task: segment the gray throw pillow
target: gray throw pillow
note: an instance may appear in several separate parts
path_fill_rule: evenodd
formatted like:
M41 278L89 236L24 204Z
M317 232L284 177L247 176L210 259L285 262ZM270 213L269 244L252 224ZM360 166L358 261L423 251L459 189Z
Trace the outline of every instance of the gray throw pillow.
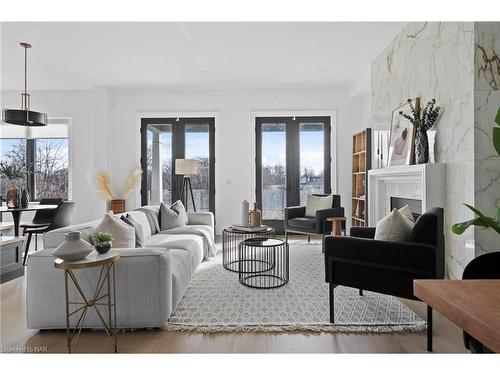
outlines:
M122 220L127 224L133 227L135 231L135 237L136 241L135 246L136 248L140 248L144 247L145 239L144 231L142 227L142 225L137 222L128 214L126 216L124 215L121 216L121 220Z
M155 206L149 205L150 206L145 206L137 208L135 211L139 211L145 213L150 226L150 230L152 236L161 230L159 221L160 213L159 206Z
M186 210L182 202L178 200L170 207L168 207L162 202L160 206L161 230L166 230L187 225L188 221L188 218Z

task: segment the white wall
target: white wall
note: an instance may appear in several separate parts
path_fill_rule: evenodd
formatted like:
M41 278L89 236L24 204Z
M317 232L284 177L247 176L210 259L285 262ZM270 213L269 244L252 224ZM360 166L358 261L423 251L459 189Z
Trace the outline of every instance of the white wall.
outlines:
M362 127L361 99L349 99L346 90L311 89L283 90L273 89L251 90L192 90L180 91L158 90L110 90L103 87L88 91L32 92L33 108L47 112L51 117L72 117L70 140L72 172L72 197L77 203L73 222L82 222L100 217L106 209L104 201L94 194L87 181L87 175L101 168L107 170L117 191L124 183L129 173L139 162L140 152L138 114L145 112L211 112L218 113L216 128L216 216L218 231L240 219L238 211L241 200L254 200L254 127L251 123L251 113L263 111L332 111L336 113L337 135L337 186L346 210L346 216L350 217L351 175L351 135ZM17 107L20 101L18 92L2 92L2 107ZM139 189L134 196L130 196L127 201L127 210L140 205Z
M238 221L240 202L245 199L254 200L253 183L255 178L254 171L254 149L253 138L254 126L250 122L251 112L270 111L308 111L335 111L337 119L337 149L338 191L342 196L342 203L346 208L350 207L351 134L362 126L361 105L359 100L347 100L347 92L320 89L281 90L268 89L264 90L220 90L216 91L200 90L171 91L161 90L111 90L110 123L108 145L108 165L112 179L121 187L130 171L139 161L140 147L137 139L139 135L137 114L143 112L218 112L218 122L216 126L216 210L217 230ZM131 208L140 204L140 199L138 193L127 201L127 207Z

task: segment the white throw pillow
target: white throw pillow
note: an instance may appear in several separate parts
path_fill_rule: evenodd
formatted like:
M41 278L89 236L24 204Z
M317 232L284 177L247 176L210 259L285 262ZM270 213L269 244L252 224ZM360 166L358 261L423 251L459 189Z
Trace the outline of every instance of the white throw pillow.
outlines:
M403 216L397 209L393 209L393 211L379 221L376 226L375 235L375 240L390 241L407 241L411 233L414 223L410 221L407 217Z
M332 208L333 198L332 194L324 197L311 195L307 195L306 208L305 216L314 217L316 216L316 211L319 210Z
M413 223L415 222L412 211L411 210L409 206L410 205L405 205L405 206L401 208L398 210L403 216L407 218Z
M160 212L161 218L160 223L162 231L178 227L184 226L188 224L188 216L185 208L182 202L178 199L170 208L165 205L161 202L160 208Z
M112 236L112 248L135 248L135 229L131 226L122 221L119 217L116 217L109 213L107 213L104 217L101 223L96 227L95 232L109 232Z
M145 238L149 238L152 234L151 229L146 213L139 211L132 211L127 213L130 215L134 221L135 221L141 225L143 229L144 235Z

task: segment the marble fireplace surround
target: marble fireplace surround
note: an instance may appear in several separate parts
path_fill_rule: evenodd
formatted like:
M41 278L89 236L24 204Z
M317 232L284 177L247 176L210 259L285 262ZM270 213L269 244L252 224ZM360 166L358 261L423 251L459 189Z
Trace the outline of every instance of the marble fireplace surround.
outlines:
M420 200L422 205L422 213L427 211L430 207L445 207L446 177L445 164L421 164L419 165L409 165L388 167L380 169L376 169L368 171L368 225L373 226L389 212L391 207L390 200L391 197L407 198Z

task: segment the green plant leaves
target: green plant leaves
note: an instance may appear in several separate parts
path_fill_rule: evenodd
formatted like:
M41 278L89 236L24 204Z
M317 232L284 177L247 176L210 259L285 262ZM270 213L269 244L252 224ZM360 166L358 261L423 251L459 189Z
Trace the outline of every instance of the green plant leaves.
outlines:
M491 228L500 234L500 207L496 207L497 210L495 219L485 215L477 209L467 204L464 205L466 206L478 216L474 219L459 223L457 223L452 226L452 230L454 233L459 235L465 232L465 230L471 226L478 226L486 228Z

